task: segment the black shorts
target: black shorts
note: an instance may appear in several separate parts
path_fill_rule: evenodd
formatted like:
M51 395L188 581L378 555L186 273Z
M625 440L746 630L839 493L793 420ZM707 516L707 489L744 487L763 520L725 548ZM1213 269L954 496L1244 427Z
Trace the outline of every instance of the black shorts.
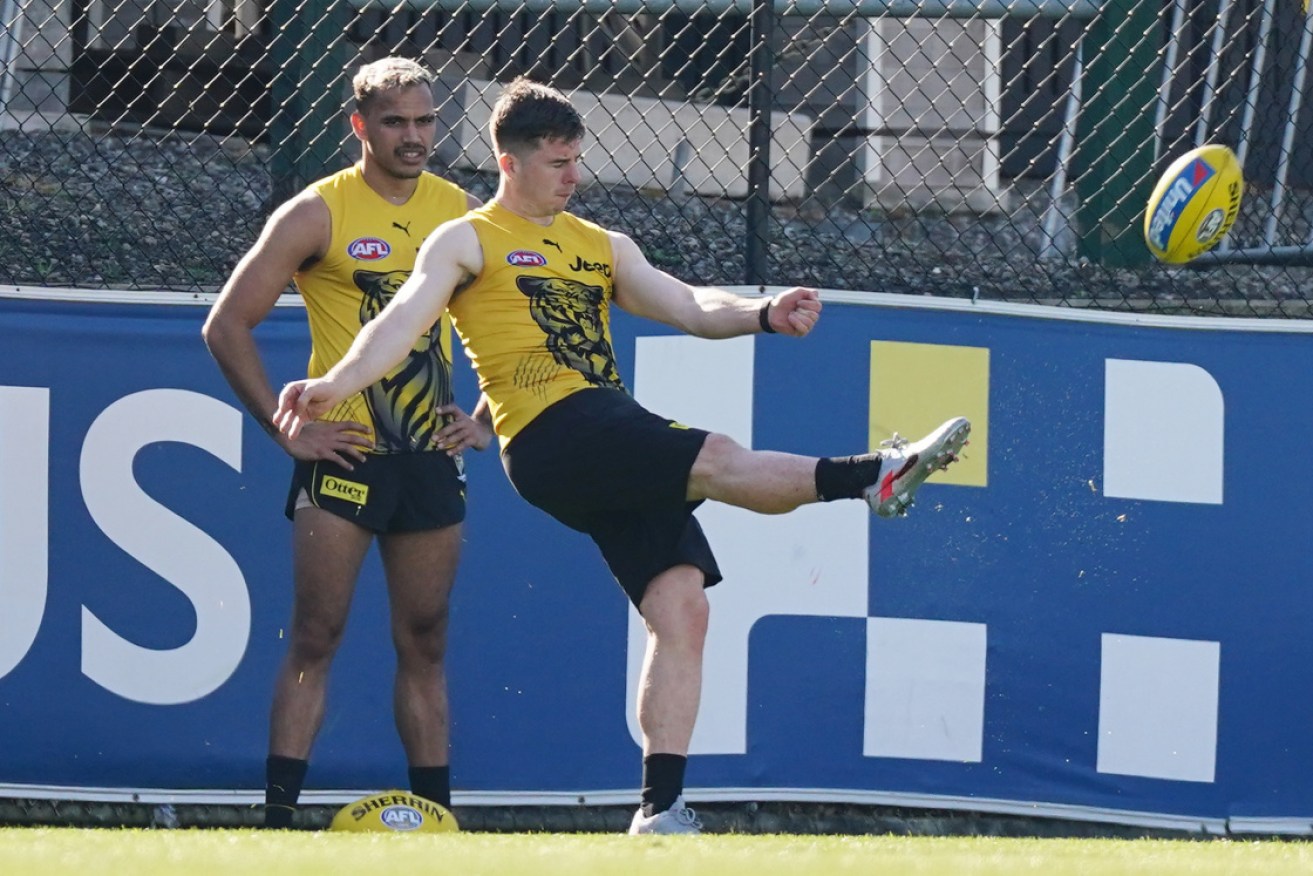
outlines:
M462 522L465 517L465 478L462 461L441 451L415 453L367 454L364 462L356 462L352 471L328 461L296 461L285 511L291 519L297 507L298 498L303 491L311 504L377 533L410 532L442 528Z
M686 500L688 475L709 433L678 424L647 411L623 391L599 388L579 391L545 409L510 441L502 455L503 466L520 496L568 526L589 535L599 547L611 571L634 605L639 605L650 580L675 565L689 564L703 571L706 588L722 580L716 560L693 513L699 503Z

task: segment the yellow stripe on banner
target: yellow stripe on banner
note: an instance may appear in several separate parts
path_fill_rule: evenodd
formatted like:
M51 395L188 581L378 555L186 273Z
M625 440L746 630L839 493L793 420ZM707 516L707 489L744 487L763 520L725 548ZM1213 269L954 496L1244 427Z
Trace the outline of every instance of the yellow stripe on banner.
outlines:
M895 432L915 441L952 416L966 416L972 423L970 441L959 462L932 476L931 482L968 486L987 487L989 387L989 348L881 341L872 341L871 345L870 372L869 440L872 451Z

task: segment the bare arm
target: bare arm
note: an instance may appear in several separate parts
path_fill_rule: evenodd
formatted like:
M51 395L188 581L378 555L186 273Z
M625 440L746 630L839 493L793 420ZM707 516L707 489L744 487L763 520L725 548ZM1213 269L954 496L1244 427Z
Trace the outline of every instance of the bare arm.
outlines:
M287 452L297 459L328 459L350 468L349 458L360 459L371 443L364 424L347 422L327 424L295 441L285 438L271 421L277 405L253 331L268 315L298 269L323 257L331 237L331 218L327 207L320 197L306 191L283 204L269 219L257 241L241 260L210 311L202 331L205 342L235 394L260 425Z
M267 432L276 434L269 416L277 406L252 332L268 315L300 266L321 257L328 244L330 220L327 207L320 198L303 194L283 205L270 217L257 241L239 262L208 315L202 333L208 348L237 396Z
M476 233L468 221L457 219L440 225L421 246L414 270L382 312L362 329L343 358L320 379L294 382L283 389L274 420L284 433L294 438L306 424L320 417L339 402L382 378L409 353L419 335L428 330L444 311L454 291L467 277L477 274L482 269L482 256Z
M773 332L800 337L807 334L819 318L821 303L815 290L796 287L767 300L742 296L718 288L692 286L652 266L631 239L624 235L611 232L616 303L628 312L668 324L692 335L705 338L725 338L764 331L763 319Z

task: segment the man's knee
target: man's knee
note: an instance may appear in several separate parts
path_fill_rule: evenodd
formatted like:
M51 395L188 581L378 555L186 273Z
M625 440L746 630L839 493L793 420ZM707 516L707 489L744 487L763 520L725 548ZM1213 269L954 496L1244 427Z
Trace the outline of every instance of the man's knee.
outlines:
M301 663L325 663L331 661L342 640L345 629L345 620L320 617L300 618L294 623L291 635L291 649Z
M439 664L444 660L447 636L448 610L443 608L417 616L412 616L395 619L393 626L393 641L399 660L404 662L415 661L430 664Z
M640 610L650 633L660 638L679 638L700 641L705 637L709 620L709 604L703 585L703 572L691 566L681 566L666 572L654 579L644 596Z
M713 482L724 473L738 455L744 452L744 448L731 438L719 433L709 433L706 438L691 470L691 479L708 482Z

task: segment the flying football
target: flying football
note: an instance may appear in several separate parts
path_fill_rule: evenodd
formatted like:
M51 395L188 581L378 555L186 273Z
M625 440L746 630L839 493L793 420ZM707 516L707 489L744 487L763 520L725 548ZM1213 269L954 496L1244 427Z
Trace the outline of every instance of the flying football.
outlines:
M329 830L353 832L414 833L445 833L459 831L459 826L451 812L437 803L405 791L391 790L367 796L344 806L334 815Z
M1244 185L1242 171L1236 155L1229 147L1219 144L1208 144L1196 148L1177 158L1167 169L1157 183L1149 199L1145 217L1144 236L1149 249L1155 257L1166 263L1177 264L1188 262L1217 245L1231 228L1237 217Z

